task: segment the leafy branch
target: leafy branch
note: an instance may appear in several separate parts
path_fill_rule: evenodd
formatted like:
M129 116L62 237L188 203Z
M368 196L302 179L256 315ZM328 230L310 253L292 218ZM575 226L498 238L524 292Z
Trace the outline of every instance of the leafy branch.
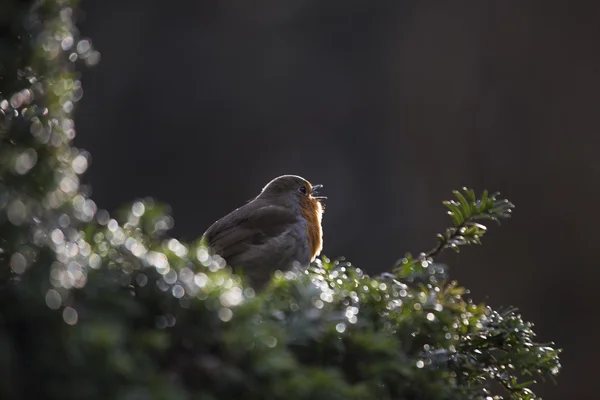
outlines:
M437 234L438 245L429 251L420 253L418 257L414 257L408 252L395 267L394 271L401 277L418 281L418 276L426 277L432 273L441 279L445 278L445 267L432 264L432 258L449 248L459 253L459 246L470 244L481 244L481 237L487 232L487 227L477 221L490 220L500 223L500 219L510 218L514 205L506 199L500 198L498 192L489 195L487 190L483 191L481 197L477 198L473 190L463 187L463 191L452 190L458 200L448 200L442 202L448 209L448 213L452 219L454 226L447 228L443 234ZM415 265L421 265L423 269L415 269Z
M481 238L487 231L487 226L475 221L486 220L492 220L499 224L501 218L510 218L511 213L514 205L506 199L498 198L500 193L488 194L487 190L484 190L479 200L472 189L463 188L464 194L457 190L452 191L458 200L447 200L442 203L448 208L448 212L455 226L447 228L445 232L437 235L438 241L438 245L428 252L424 254L423 258L428 258L436 256L444 250L450 248L458 252L461 245L474 244L481 244Z
M528 386L538 382L531 380L522 382L518 379L515 366L519 366L519 373L522 377L538 375L543 381L547 376L553 380L562 367L559 360L559 355L563 350L554 348L555 343L537 343L533 340L536 336L532 329L533 324L522 319L517 309L512 307L500 312L489 309L487 315L482 321L480 329L473 335L469 335L469 339L461 342L452 361L459 370L472 371L473 366L478 366L480 373L470 374L467 379L470 384L481 384L488 379L492 379L500 384L513 399L524 400L538 399Z

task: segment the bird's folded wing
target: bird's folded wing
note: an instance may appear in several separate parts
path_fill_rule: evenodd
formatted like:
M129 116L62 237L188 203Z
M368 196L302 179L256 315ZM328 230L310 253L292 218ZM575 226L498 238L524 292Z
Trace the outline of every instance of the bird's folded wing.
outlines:
M258 246L284 233L298 219L293 211L287 208L273 205L267 205L248 212L247 209L241 208L237 210L225 219L218 221L209 228L204 235L210 247L218 254L229 261L237 255L248 250L253 246Z

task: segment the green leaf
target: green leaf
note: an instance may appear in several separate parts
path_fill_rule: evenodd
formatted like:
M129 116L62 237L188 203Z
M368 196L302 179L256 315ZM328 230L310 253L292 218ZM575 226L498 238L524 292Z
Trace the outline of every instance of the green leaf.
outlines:
M472 204L474 204L477 200L475 193L472 189L469 189L465 187L463 187L463 191L465 192L471 203Z
M454 190L453 192L454 194L459 200L461 210L465 219L467 219L471 216L472 212L471 211L471 207L468 201L458 190Z

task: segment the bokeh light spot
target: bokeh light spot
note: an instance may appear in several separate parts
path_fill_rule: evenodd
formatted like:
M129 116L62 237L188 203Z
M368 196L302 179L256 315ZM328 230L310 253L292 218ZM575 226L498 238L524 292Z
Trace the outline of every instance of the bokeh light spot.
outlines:
M11 258L10 262L10 266L13 271L18 274L22 274L25 270L27 265L27 261L23 255L23 254L17 252L16 251Z
M66 323L70 325L74 325L77 323L78 319L78 314L76 310L74 308L70 307L66 307L63 311L63 318Z
M183 287L180 285L175 285L172 290L172 293L174 297L179 298L183 297L185 295L185 291Z
M45 300L48 307L52 309L58 309L62 303L62 299L60 295L57 290L51 289L49 290L48 290L45 296Z
M231 309L224 307L225 308L221 308L218 313L219 319L223 321L223 322L227 322L231 320L233 316L233 313Z

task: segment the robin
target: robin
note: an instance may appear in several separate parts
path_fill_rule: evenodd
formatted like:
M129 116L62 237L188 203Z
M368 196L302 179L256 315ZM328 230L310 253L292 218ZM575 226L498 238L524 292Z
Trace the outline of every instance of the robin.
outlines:
M202 237L213 252L221 256L236 272L241 269L255 287L260 287L268 281L273 271L290 269L295 263L305 266L312 262L321 251L323 246L321 221L324 208L322 202L326 197L317 195L323 185L313 185L304 178L294 175L282 175L270 181L254 199L220 219L208 228Z

